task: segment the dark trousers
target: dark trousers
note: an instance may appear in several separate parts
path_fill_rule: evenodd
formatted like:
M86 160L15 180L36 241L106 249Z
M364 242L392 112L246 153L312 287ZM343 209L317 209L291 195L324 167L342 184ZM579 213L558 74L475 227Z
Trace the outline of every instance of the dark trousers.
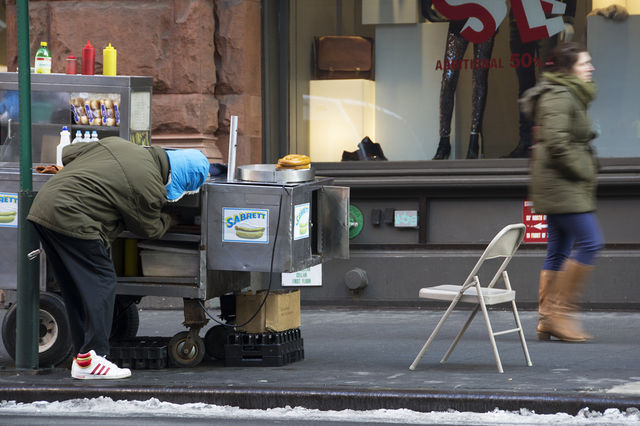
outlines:
M587 265L593 265L597 254L604 246L604 240L595 213L563 214L547 214L548 232L548 241L547 254L543 269L559 271L566 260L574 249L573 259L580 263Z
M34 223L57 282L61 289L69 321L74 349L77 353L84 353L95 350L98 355L109 355L109 339L113 317L117 279L114 267L108 252L101 240L85 240L66 236Z

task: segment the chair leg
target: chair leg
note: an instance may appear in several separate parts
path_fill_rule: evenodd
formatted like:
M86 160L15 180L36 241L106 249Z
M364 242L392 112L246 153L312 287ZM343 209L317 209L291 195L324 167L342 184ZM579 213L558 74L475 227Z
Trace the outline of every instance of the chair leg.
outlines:
M481 308L483 312L484 317L493 351L499 373L503 373L503 370L495 339L493 331L491 325L487 310L483 297L481 295L481 289L479 283L476 286L478 293L479 297L478 297Z
M527 365L528 367L533 365L530 358L524 335L523 329L521 323L516 305L515 300L512 300L512 310L518 331L520 338ZM512 290L507 272L507 271L503 271L502 275L507 289Z
M518 311L514 300L512 300L512 305L514 318L517 326L519 335L527 366L531 366L533 365L531 361L527 346L524 335L522 326L519 317Z
M413 362L408 369L415 370L415 368L434 339L442 326L448 317L459 300L461 296L459 294L452 302L425 343Z
M451 354L459 341L468 328L478 311L480 307L478 304L474 309L458 334L452 343L444 356L440 362L445 363L448 359Z

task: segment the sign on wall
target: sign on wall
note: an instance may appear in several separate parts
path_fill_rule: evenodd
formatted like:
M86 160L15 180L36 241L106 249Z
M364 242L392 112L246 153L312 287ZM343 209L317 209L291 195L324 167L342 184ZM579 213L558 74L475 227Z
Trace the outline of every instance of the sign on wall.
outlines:
M547 220L546 215L540 214L536 214L533 208L533 202L524 199L523 204L523 215L522 222L525 224L526 228L525 236L523 241L527 243L547 243Z

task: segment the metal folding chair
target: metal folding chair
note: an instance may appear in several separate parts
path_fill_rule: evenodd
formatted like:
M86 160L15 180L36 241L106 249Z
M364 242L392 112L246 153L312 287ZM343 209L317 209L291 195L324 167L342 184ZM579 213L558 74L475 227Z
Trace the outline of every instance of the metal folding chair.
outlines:
M442 359L440 363L445 363L474 318L480 308L483 313L498 371L503 374L502 365L495 340L495 336L518 331L527 366L532 366L522 327L515 302L515 292L511 287L506 268L522 241L525 231L525 224L512 224L503 228L491 241L462 285L442 285L420 289L418 297L435 300L452 301L411 365L409 369L414 370L458 302L477 304L474 309ZM516 328L495 332L493 331L486 306L505 303L511 302ZM496 258L505 258L487 286L483 288L477 275L486 260ZM506 288L498 288L494 287L501 277Z

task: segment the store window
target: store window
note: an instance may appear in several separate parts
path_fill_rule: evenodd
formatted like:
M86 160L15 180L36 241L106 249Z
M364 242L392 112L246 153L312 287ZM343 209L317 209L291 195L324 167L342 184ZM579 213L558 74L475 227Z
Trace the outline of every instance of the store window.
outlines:
M531 142L526 140L529 131L521 121L518 108L519 91L539 79L545 56L561 38L568 37L587 44L595 65L594 79L598 86L598 94L589 112L602 136L593 142L600 157L640 157L640 86L637 82L640 55L635 42L640 39L640 1L615 1L617 14L611 14L613 1L553 0L515 0L439 1L445 4L478 3L494 9L500 25L490 38L491 42L465 43L460 34L461 28L441 19L447 17L427 0L296 0L289 2L289 152L308 152L314 162L341 162L367 158L400 161L433 160L443 137L449 136L451 146L450 159L475 157L468 147L479 141L478 157L490 159L527 157L519 148ZM539 37L539 27L528 34L538 36L534 51L523 48L522 35L528 32L517 19L523 14L545 20L552 37ZM451 66L459 68L459 78L445 80L445 96L441 97L443 77ZM333 67L326 65L327 55L334 61ZM372 46L369 55L365 55L368 43ZM544 14L551 6L555 12Z

